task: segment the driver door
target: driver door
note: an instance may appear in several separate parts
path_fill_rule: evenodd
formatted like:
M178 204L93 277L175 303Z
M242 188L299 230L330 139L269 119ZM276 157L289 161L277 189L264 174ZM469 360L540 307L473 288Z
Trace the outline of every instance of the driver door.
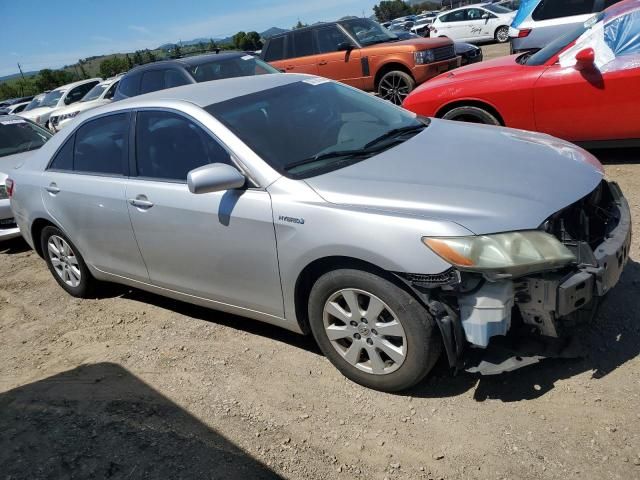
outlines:
M364 88L364 78L363 69L361 61L361 50L356 47L349 51L340 50L340 46L344 44L349 44L353 45L353 41L335 24L325 26L315 29L315 34L316 48L318 52L317 58L318 74L324 77L339 81L360 89Z
M206 130L192 119L176 112L152 110L137 112L135 143L135 175L127 183L126 196L133 229L153 285L195 297L279 317L284 315L270 194L264 190L250 188L202 194L191 194L186 183L187 173L192 169L211 163L227 163L235 166L228 151Z

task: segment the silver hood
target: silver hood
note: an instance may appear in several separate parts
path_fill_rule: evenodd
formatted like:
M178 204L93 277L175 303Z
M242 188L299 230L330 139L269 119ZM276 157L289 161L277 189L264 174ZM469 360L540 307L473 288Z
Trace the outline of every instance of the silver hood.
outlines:
M603 178L602 166L591 154L574 145L547 135L511 129L433 119L428 128L408 141L378 155L345 168L308 179L307 183L329 203L350 205L456 222L477 234L482 234L538 228L549 216L585 196L596 188Z

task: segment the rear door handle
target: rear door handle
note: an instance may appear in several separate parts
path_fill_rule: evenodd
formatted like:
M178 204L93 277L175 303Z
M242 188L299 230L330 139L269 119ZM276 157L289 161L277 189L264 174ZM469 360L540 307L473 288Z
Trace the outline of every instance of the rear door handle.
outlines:
M46 191L53 195L55 195L59 193L60 192L60 188L57 187L56 183L51 183L49 186L45 187Z
M133 199L129 199L128 202L133 206L137 208L145 210L150 208L154 206L153 202L147 200L146 197L142 196L138 196L137 198ZM140 198L143 197L145 198Z
M321 66L327 65L328 62L325 60L322 60L317 64Z
M289 65L285 67L286 70L290 70L294 69L294 66L293 65Z

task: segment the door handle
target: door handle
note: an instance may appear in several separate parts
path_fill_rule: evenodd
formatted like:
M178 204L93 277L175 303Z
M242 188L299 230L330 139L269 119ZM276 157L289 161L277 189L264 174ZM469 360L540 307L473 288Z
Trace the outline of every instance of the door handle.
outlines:
M326 60L322 60L317 64L320 66L328 65L327 64L328 62Z
M54 195L58 194L60 192L60 188L58 188L56 183L51 183L49 186L45 187L45 190L51 194Z
M293 65L289 65L285 67L286 70L290 70L294 69L294 66Z
M140 209L146 210L154 206L153 202L147 200L146 197L142 196L138 196L137 198L133 199L129 199L128 202L133 206Z

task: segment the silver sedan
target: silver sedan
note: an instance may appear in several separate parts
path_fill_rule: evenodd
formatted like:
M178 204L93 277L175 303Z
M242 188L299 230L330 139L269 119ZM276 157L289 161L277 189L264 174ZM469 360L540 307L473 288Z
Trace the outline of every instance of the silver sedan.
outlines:
M56 281L74 297L89 296L97 280L116 282L277 325L301 333L312 333L326 357L347 377L368 387L389 391L405 390L425 377L443 351L451 367L460 367L470 346L486 348L493 339L524 330L541 337L558 337L565 318L579 317L617 283L630 249L629 208L617 185L604 181L601 164L584 150L546 135L423 118L350 87L318 77L276 74L184 86L134 98L83 113L10 176L13 209L23 236L46 261Z

